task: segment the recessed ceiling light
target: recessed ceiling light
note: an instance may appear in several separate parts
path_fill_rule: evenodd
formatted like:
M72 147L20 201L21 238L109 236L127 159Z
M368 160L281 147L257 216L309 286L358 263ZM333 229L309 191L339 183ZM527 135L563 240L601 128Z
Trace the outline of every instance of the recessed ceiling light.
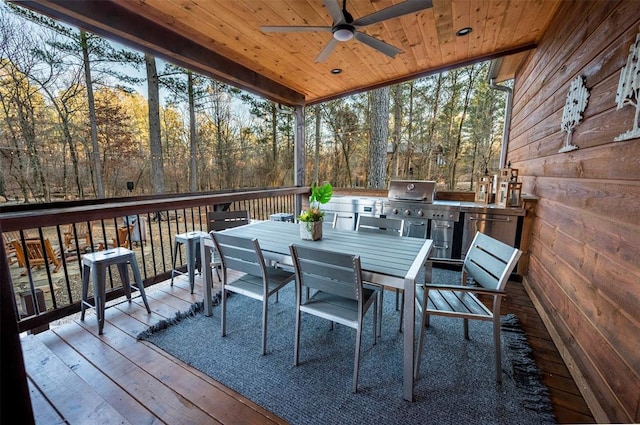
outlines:
M338 68L335 68L331 70L332 75L333 74L337 74L335 75L342 73L342 69Z
M460 37L463 36L470 34L472 32L472 28L470 27L465 27L460 29L456 32L456 36Z

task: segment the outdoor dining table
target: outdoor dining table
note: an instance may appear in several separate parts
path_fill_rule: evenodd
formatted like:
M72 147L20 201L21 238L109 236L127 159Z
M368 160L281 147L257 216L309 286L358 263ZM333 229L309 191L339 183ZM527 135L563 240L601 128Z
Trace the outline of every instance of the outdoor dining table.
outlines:
M251 222L247 225L221 231L231 235L258 239L264 258L284 265L293 266L289 248L291 243L360 256L363 280L393 288L404 289L403 374L403 399L413 402L414 388L413 371L415 347L415 285L424 268L432 248L432 240L406 237L400 238L389 235L324 228L322 240L313 241L300 239L298 223L274 221ZM204 267L204 313L209 317L212 313L212 274L211 267ZM211 236L207 234L202 238L201 247L202 264L211 264L211 250L214 246Z

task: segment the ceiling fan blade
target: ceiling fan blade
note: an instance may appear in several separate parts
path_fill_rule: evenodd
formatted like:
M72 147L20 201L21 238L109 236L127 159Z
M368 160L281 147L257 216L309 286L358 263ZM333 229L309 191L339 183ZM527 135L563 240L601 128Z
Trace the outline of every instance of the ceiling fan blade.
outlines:
M315 59L315 63L318 63L322 62L327 59L330 54L334 49L338 42L336 39L332 38L329 42Z
M319 32L317 31L331 32L332 27L326 26L260 26L261 30L264 32Z
M357 40L371 47L392 58L397 54L403 51L394 46L361 32L356 31L354 35Z
M336 25L344 22L344 16L341 8L339 4L338 0L324 0L324 5L328 10L333 20L333 24Z
M391 19L433 7L432 0L407 0L403 2L386 8L355 20L352 24L356 27L361 27L381 22L386 20Z

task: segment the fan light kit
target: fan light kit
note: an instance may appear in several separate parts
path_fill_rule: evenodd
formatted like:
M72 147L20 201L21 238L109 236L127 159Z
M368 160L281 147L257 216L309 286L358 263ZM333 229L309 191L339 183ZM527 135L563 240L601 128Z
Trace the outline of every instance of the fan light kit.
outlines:
M333 36L315 60L316 63L323 62L330 54L339 42L349 41L354 38L368 46L392 58L399 53L400 49L374 37L359 31L360 28L424 10L432 7L432 0L406 0L402 2L370 14L355 20L346 8L346 0L344 0L341 9L338 0L322 0L333 21L333 26L261 26L262 32L331 32Z
M354 34L350 26L346 25L340 25L336 26L333 32L333 36L336 40L341 41L346 41L351 40L354 36Z

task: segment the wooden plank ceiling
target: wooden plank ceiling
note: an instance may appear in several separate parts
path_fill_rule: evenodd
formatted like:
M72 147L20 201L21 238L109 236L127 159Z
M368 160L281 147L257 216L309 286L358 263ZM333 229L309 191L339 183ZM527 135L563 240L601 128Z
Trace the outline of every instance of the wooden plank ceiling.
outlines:
M355 39L339 43L325 61L317 63L316 58L331 39L331 32L263 32L260 26L331 26L333 19L323 0L117 0L100 2L35 0L18 2L23 6L151 53L157 56L286 105L308 105L484 60L505 56L495 74L497 82L512 78L529 50L540 40L561 0L432 0L434 7L363 27L359 30L402 50L392 59ZM347 0L347 11L356 19L400 3L405 0ZM455 32L464 27L472 27L470 35L458 37ZM341 10L343 0L333 0ZM342 73L332 74L333 69L340 69Z

